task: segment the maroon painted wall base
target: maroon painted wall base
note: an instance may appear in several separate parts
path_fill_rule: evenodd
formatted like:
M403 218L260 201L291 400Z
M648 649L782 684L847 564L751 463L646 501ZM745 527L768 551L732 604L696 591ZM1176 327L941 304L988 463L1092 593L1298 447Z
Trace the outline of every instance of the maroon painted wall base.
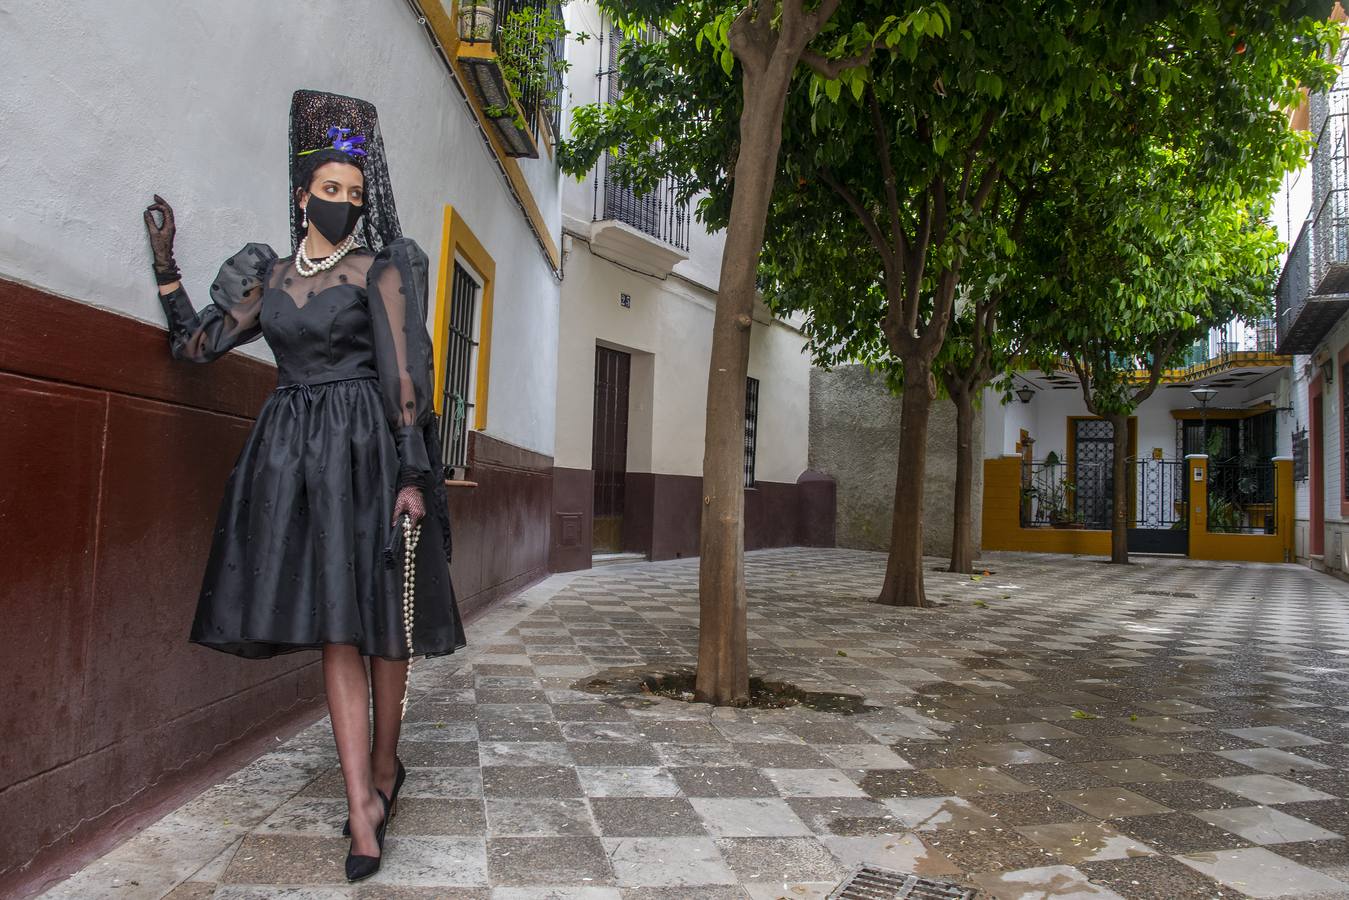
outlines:
M204 367L170 359L164 329L0 279L0 525L0 617L7 640L0 666L0 896L11 896L116 836L179 793L247 760L240 751L311 721L322 712L322 681L318 653L295 653L265 661L243 660L187 643L215 515L226 480L255 414L276 383L275 367L235 353ZM552 460L476 434L470 445L470 476L481 486L451 496L455 543L453 575L464 617L471 622L496 599L546 574Z
M701 509L701 477L630 472L625 476L623 530L624 551L643 553L654 561L698 556ZM835 483L830 476L808 471L794 484L761 481L745 492L745 546L747 550L792 546L834 546L835 524ZM590 470L555 468L553 474L552 536L549 565L553 572L583 570L591 566L592 474Z

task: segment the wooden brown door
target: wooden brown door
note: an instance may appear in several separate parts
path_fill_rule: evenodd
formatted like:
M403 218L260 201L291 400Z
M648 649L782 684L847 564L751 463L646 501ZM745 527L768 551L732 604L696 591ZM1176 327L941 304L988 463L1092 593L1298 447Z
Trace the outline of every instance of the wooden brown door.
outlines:
M592 549L596 552L618 552L622 550L622 519L624 511L630 368L630 354L604 347L596 347L592 456L592 468L594 481L593 536Z

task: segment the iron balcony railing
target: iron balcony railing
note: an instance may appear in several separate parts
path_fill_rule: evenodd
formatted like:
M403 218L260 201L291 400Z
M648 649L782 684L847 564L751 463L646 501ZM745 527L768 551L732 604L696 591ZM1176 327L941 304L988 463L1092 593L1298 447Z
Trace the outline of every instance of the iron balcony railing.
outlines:
M1342 73L1333 87L1328 91L1312 94L1309 99L1311 130L1316 142L1311 162L1312 178L1312 220L1310 258L1310 288L1313 295L1336 294L1349 290L1349 135L1345 132L1349 123L1349 77Z
M1291 328L1307 301L1310 293L1310 267L1311 221L1304 222L1284 264L1276 289L1275 320L1277 331L1277 345L1283 346Z
M593 215L595 221L617 220L680 250L687 251L690 222L689 203L684 197L686 186L682 180L671 177L662 178L650 192L638 193L617 178L621 154L607 152L595 174L595 191ZM601 57L608 65L597 73L599 98L606 103L616 102L622 90L618 74L620 50L624 39L622 31L610 27L605 37L609 45ZM638 36L636 40L657 41L663 39L660 31L651 25Z
M476 3L467 0L459 6L459 33L461 41L469 43L490 43L504 74L515 68L516 79L507 78L524 113L527 126L536 139L540 137L540 125L546 122L555 136L559 131L562 83L563 35L560 29L555 37L542 33L538 23L545 19L562 21L561 5L553 0L486 0Z
M1180 364L1184 368L1200 366L1233 354L1248 352L1275 353L1277 345L1276 319L1265 318L1248 322L1242 321L1233 321L1211 330L1207 337L1194 343L1186 352Z

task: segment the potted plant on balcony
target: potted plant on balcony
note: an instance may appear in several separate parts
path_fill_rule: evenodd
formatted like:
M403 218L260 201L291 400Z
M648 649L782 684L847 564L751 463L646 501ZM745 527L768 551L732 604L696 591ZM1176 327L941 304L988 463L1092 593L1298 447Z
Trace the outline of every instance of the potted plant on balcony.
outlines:
M513 126L522 133L528 131L534 123L526 122L522 114L524 98L535 98L535 108L541 112L558 102L563 75L569 67L568 61L560 55L554 56L548 49L557 41L567 35L568 31L554 9L529 4L510 11L505 18L500 32L497 58L511 103L491 106L486 109L487 115L497 120L510 119Z
M460 6L458 16L459 38L465 41L487 41L492 39L495 23L495 14L494 7L489 4L471 4Z

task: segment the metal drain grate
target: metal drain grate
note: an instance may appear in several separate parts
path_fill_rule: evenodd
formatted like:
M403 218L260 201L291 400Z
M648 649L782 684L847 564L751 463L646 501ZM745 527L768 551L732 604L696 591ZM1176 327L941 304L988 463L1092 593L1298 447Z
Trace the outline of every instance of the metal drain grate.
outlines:
M829 894L827 900L974 900L976 892L954 884L929 880L912 874L893 871L870 865L856 865L834 891Z

